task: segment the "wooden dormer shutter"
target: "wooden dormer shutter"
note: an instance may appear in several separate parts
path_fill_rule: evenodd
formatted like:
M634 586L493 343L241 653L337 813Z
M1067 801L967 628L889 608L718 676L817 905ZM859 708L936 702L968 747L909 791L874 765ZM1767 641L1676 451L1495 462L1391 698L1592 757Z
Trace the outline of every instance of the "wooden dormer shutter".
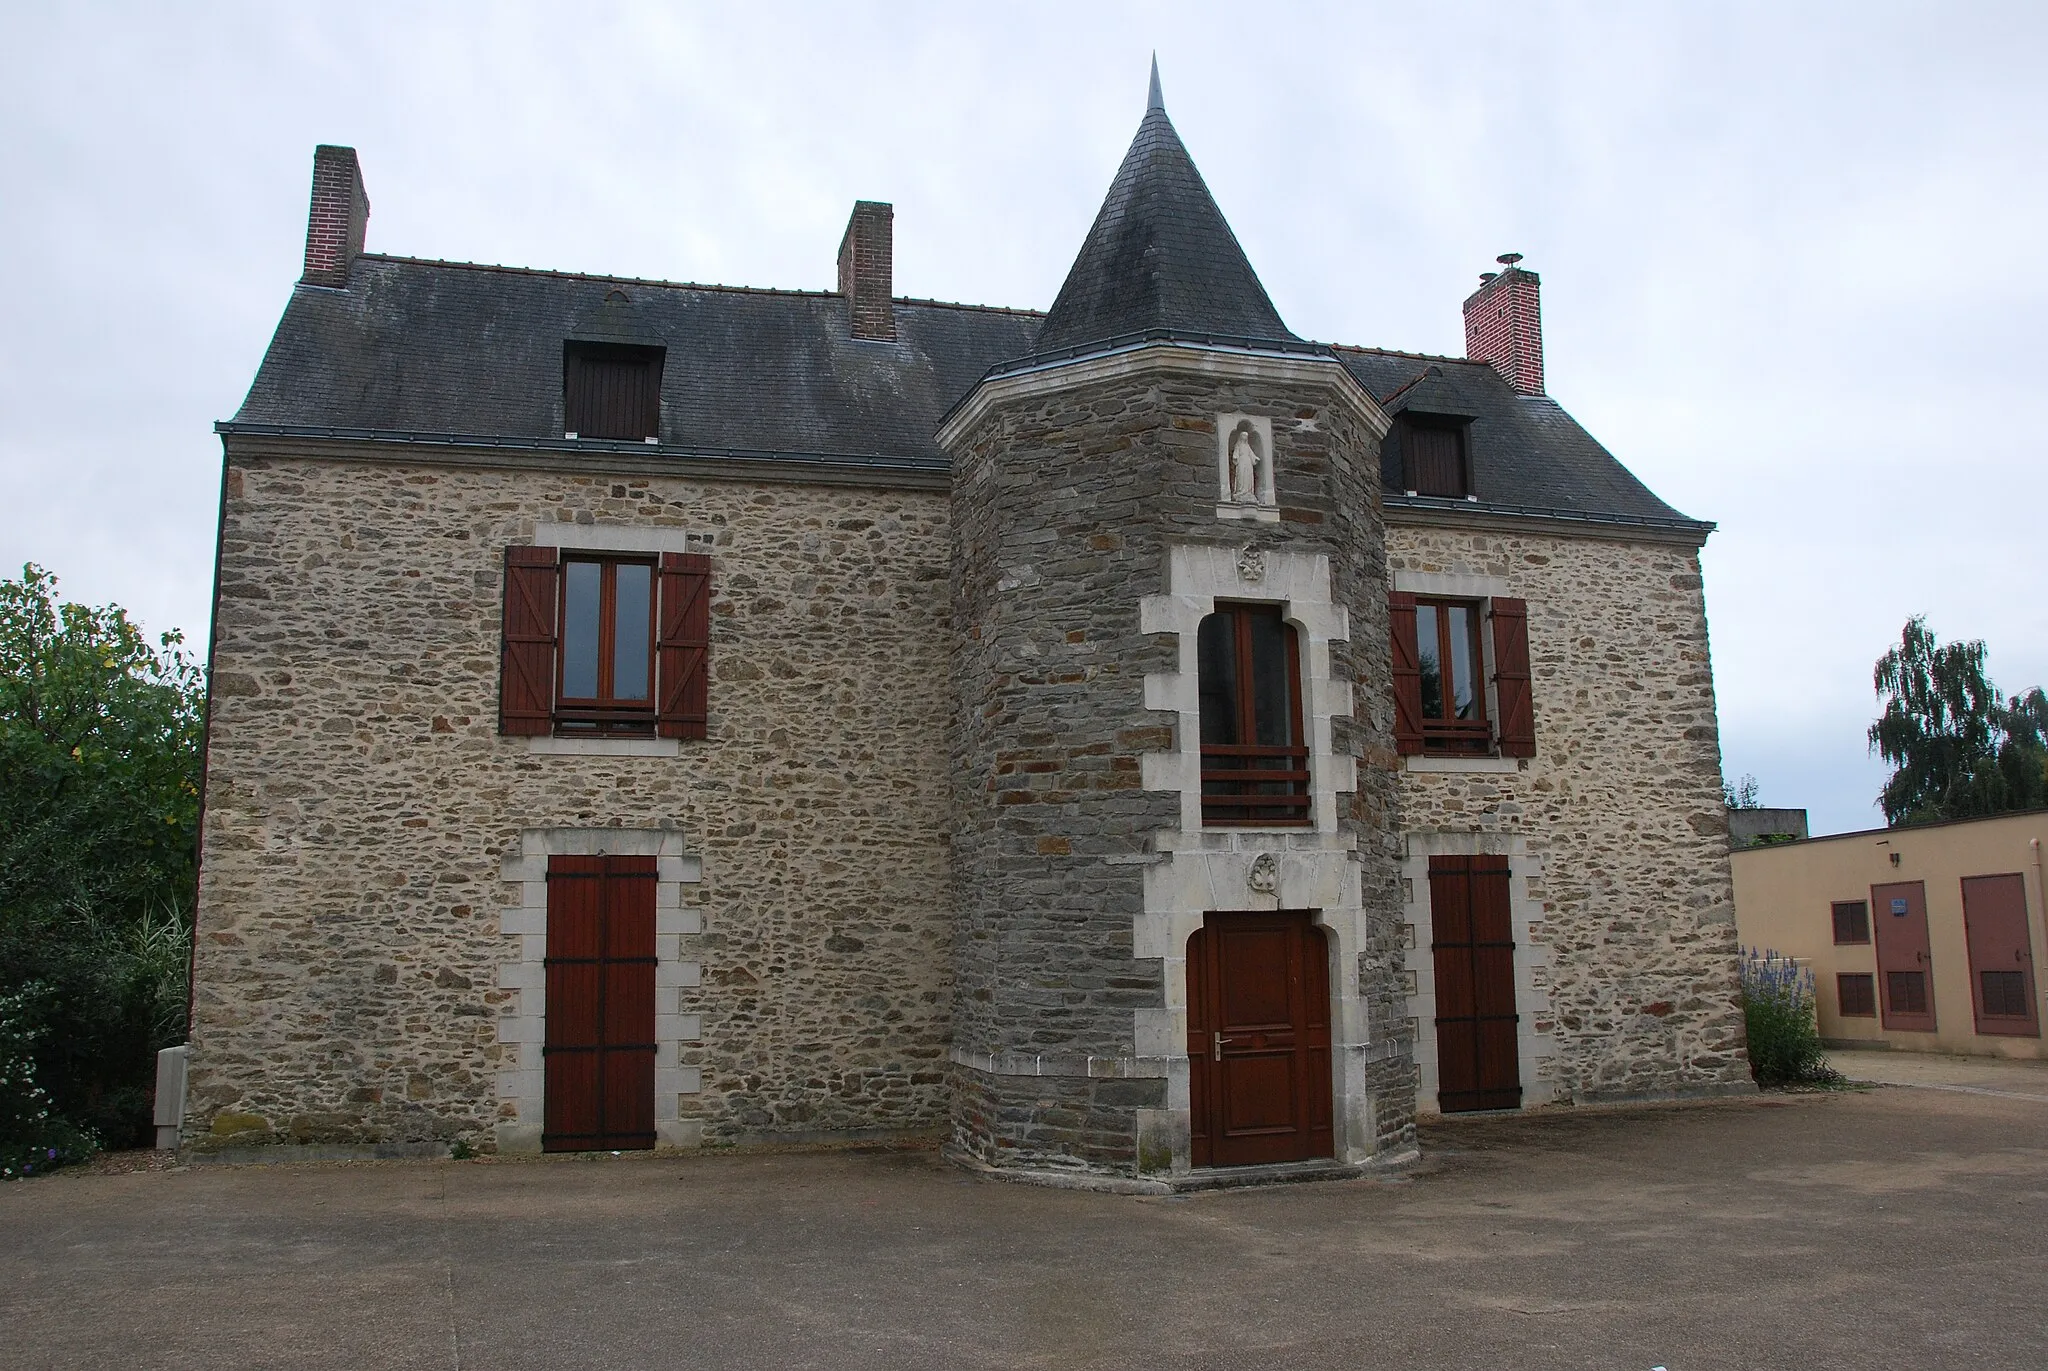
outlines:
M1421 677L1417 638L1416 598L1411 592L1393 592L1389 594L1392 683L1395 708L1394 734L1397 754L1405 755L1419 754L1423 748Z
M1491 600L1492 639L1500 755L1519 758L1535 756L1531 677L1527 633L1526 601L1520 599L1496 597Z
M705 555L665 553L661 557L658 656L657 732L664 737L701 740L707 737L708 701L708 657L710 618L709 591L710 559Z
M505 568L499 733L511 736L541 736L551 733L557 625L558 552L552 547L512 546L505 549Z

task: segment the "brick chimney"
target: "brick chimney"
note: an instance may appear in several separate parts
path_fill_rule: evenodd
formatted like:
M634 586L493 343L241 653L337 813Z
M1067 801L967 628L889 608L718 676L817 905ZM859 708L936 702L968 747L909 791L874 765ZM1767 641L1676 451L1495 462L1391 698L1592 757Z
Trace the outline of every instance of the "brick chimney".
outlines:
M1480 288L1463 302L1467 357L1491 363L1516 390L1526 395L1544 395L1544 366L1540 309L1540 276L1517 266L1522 254L1509 252L1497 258L1504 270L1482 274Z
M319 144L316 148L302 283L319 286L346 289L353 260L363 251L369 206L354 148Z
M838 290L847 299L852 338L894 342L896 334L892 300L893 280L893 207L887 203L856 201L838 253Z

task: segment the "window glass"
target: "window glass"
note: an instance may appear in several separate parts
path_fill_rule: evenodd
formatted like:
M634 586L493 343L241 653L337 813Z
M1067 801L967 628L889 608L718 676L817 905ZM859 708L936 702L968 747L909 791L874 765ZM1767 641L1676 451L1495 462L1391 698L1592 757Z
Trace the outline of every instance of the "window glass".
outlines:
M565 697L589 699L598 694L601 575L602 567L594 562L568 562L564 569L564 611L562 645L562 692Z
M615 608L616 621L613 656L613 697L620 700L645 700L649 698L648 679L652 568L646 564L622 563L614 568L616 577Z
M1421 677L1422 712L1426 719L1444 718L1443 673L1440 659L1437 606L1430 604L1418 604L1416 610L1418 649Z
M1198 664L1200 688L1200 726L1202 743L1233 745L1238 742L1238 702L1236 645L1233 618L1226 614L1211 614L1201 622L1198 632Z
M1451 657L1450 681L1456 719L1470 719L1477 717L1475 675L1472 650L1475 640L1475 614L1472 607L1463 605L1444 606L1444 612L1448 617L1448 632Z
M1256 738L1252 740L1262 745L1287 746L1297 741L1293 735L1295 711L1291 696L1292 634L1277 613L1260 613L1246 616L1250 625Z

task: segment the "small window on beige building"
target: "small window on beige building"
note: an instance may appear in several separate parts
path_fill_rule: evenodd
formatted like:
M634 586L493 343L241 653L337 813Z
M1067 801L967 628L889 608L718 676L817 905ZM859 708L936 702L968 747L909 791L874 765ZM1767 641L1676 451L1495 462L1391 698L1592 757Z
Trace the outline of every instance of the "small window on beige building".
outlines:
M1876 1017L1874 976L1867 973L1855 974L1843 973L1838 975L1838 1002L1840 1014L1845 1017Z
M1832 904L1833 926L1833 940L1836 945L1867 944L1871 941L1867 901L1839 901Z

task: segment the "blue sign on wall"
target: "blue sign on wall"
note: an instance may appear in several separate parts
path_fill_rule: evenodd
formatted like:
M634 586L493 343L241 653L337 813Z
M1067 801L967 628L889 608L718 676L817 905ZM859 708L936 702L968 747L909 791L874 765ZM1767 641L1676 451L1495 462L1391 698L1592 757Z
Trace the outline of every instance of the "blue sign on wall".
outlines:
M1903 897L1893 897L1890 902L1890 912L1897 917L1905 917L1908 912L1908 900Z

